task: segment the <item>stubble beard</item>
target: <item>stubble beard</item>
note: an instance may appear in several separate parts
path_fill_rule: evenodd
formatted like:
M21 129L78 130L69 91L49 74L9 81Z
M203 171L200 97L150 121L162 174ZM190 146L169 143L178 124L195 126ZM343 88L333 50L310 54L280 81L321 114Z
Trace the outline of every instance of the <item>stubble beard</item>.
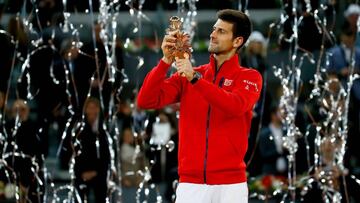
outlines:
M209 44L208 51L209 53L214 54L219 54L221 51L220 52L219 47L215 46L211 46L211 44Z

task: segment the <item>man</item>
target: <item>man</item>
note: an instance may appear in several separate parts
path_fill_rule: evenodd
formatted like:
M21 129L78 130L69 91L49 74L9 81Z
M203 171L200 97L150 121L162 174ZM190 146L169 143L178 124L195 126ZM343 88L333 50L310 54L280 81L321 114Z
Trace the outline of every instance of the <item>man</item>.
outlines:
M19 152L33 158L39 166L35 166L32 160L24 156L9 156L4 160L9 164L9 168L13 168L15 173L18 178L16 183L19 187L20 191L19 202L42 202L43 196L44 188L39 184L39 180L44 181L42 173L42 170L34 170L38 167L42 168L42 156L47 149L43 137L38 136L36 125L30 118L30 108L25 100L18 99L13 102L11 110L12 116L6 124L8 125L8 130L7 135L12 135L7 137L7 142L10 143L7 147L3 149L5 153L14 152ZM40 179L36 179L37 175Z
M359 74L360 72L360 48L355 46L355 33L349 28L345 28L347 29L342 30L340 37L340 44L330 49L329 52L331 55L327 64L327 70L330 78L337 78L342 82L343 87L347 88L347 84L351 73L350 67L354 58L354 73ZM357 135L360 129L360 128L354 126L359 126L360 109L358 104L360 100L360 80L358 79L353 81L353 85L351 89L351 98L350 105L349 118L350 122L354 122L351 126L355 127L354 130L356 130L353 135ZM349 142L352 143L359 143L357 142ZM354 148L357 150L357 147Z
M331 76L337 76L342 82L344 86L347 81L347 79L350 73L349 67L352 62L352 56L355 60L354 72L358 74L360 67L360 48L355 46L355 34L350 28L346 28L341 31L340 37L340 44L330 49L329 52L331 56L327 65L328 71Z
M262 85L261 75L255 70L241 67L238 61L238 51L247 40L251 32L251 24L249 19L243 12L232 10L224 10L217 12L218 19L213 28L208 49L211 54L209 63L193 69L189 59L176 59L177 73L166 79L166 74L171 64L175 59L171 58L169 50L175 43L174 33L165 36L162 44L163 58L159 63L147 76L139 93L137 103L140 108L160 108L170 103L180 102L178 169L180 183L177 189L177 203L200 203L215 202L219 203L248 202L248 193L246 181L246 166L243 160L247 147L247 141L252 115L252 109L259 97Z
M356 4L350 4L344 12L344 14L345 20L343 25L342 26L342 30L349 28L353 34L356 39L355 40L355 46L359 47L360 46L360 42L359 35L357 32L358 31L357 24L358 18L360 15L360 6Z
M270 124L266 127L261 130L260 134L259 147L261 156L263 160L262 173L268 175L286 175L287 166L286 159L286 154L283 148L283 144L282 137L283 139L282 119L278 107L273 107L270 111Z
M107 202L107 189L108 191L107 182L108 172L110 164L110 159L109 142L106 134L102 127L100 115L101 109L100 101L94 97L88 97L84 104L85 124L77 136L81 146L81 153L75 157L75 164L74 169L76 178L75 179L75 184L78 191L83 202L90 202L103 203ZM95 200L91 200L91 193L93 194Z

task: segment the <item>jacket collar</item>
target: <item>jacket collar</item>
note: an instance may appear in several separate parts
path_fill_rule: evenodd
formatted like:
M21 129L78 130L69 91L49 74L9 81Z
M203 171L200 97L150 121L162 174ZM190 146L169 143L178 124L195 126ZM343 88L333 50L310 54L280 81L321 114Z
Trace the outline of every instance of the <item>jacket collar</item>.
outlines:
M238 54L236 52L231 58L223 62L221 69L224 69L226 67L237 67L241 66L239 64ZM215 73L216 65L216 60L213 53L212 55L211 53L210 58L210 63L211 67Z

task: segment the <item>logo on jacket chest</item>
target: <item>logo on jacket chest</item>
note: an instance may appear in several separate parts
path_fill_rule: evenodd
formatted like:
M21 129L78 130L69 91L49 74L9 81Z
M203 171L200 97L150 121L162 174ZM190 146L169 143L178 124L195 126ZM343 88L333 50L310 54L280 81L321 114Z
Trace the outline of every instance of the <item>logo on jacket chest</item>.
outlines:
M233 80L227 79L225 79L223 85L226 86L231 86L233 82Z

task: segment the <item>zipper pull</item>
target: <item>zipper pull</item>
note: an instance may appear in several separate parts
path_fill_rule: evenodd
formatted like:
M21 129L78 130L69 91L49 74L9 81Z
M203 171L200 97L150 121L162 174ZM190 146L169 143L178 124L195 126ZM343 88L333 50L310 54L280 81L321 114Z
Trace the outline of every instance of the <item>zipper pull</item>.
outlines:
M219 87L222 88L224 81L224 79L226 78L222 77L219 82Z

